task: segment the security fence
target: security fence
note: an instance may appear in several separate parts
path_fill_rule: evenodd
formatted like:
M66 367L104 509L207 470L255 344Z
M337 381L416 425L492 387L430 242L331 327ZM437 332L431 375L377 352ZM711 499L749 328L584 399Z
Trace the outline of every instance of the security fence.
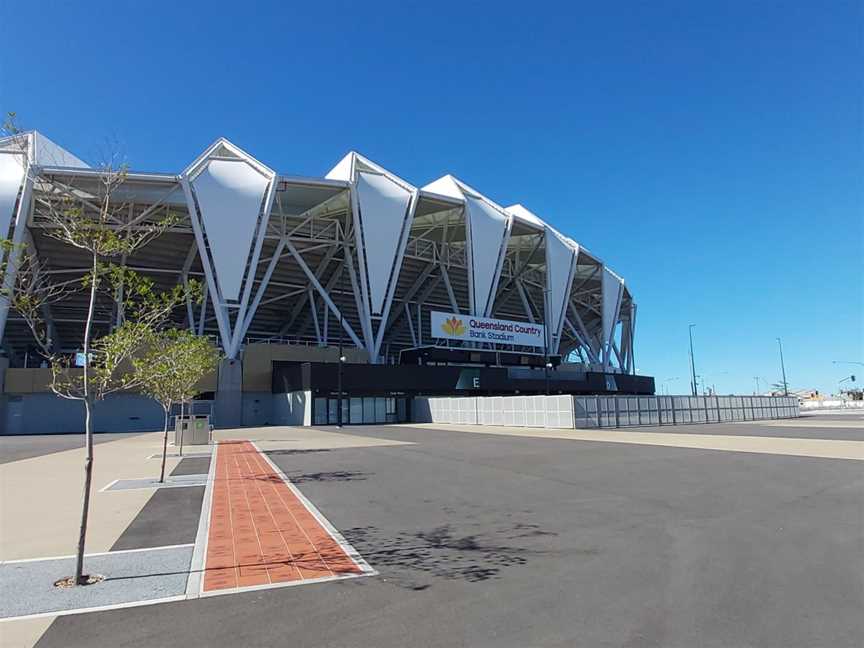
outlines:
M549 396L465 397L419 397L414 399L414 422L553 428L604 428L693 424L790 418L799 416L798 399L793 397L730 396L586 396L557 395Z
M793 397L731 396L573 396L575 427L580 428L674 425L791 418L799 416L798 399Z

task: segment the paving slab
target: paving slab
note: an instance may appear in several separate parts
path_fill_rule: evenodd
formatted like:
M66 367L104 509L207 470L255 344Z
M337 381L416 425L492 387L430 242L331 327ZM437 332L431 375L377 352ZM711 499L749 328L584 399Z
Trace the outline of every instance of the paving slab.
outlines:
M112 546L111 551L193 543L195 542L205 487L201 486L185 488L169 488L157 490L136 517Z
M35 558L68 554L75 547L80 523L84 454L83 447L29 458L0 465L0 560ZM117 479L158 474L158 465L143 458L161 449L161 433L147 433L122 437L97 445L94 452L94 471L87 550L94 553L108 551L120 535L129 525L155 491L151 489L99 492L101 487ZM170 472L179 462L175 459L169 459L166 468Z
M186 458L181 459L179 464L171 471L170 475L173 476L199 474L206 474L209 472L210 460L210 455L205 456Z
M207 479L207 473L202 474L187 474L175 476L168 476L162 481L155 477L151 478L119 479L112 482L101 489L101 492L107 492L127 490L152 489L181 488L206 485Z
M68 613L78 610L151 602L184 595L193 548L188 546L91 554L85 557L86 572L105 576L105 581L89 586L57 589L52 583L73 574L75 565L75 557L7 562L0 565L0 619L51 613Z
M85 442L83 433L63 434L57 434L35 435L0 435L0 464L13 462L69 450L83 448ZM135 436L141 433L123 433L119 434L99 433L94 435L94 444L98 445Z

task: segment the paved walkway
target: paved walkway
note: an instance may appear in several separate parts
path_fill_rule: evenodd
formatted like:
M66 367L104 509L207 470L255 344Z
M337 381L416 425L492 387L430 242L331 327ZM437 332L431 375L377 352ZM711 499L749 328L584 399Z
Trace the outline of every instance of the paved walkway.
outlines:
M0 453L5 461L0 461L0 561L66 556L74 551L80 517L83 458L83 435L59 435L12 438L0 436ZM158 474L159 461L147 457L161 456L162 433L96 435L95 465L87 546L87 554L110 551L117 540L139 515L156 490L148 489L104 491L105 486L118 479L147 478ZM340 433L288 426L216 431L215 439L241 436L252 439L262 449L284 454L356 447L397 446L407 442L356 435L345 431ZM53 621L53 616L0 622L0 646L32 647ZM180 461L175 452L169 453L165 473L170 473ZM202 456L203 450L194 445L183 456Z
M363 570L352 559L252 443L245 441L223 441L218 445L203 589L205 593L220 590L271 585L360 574Z
M864 441L852 440L733 435L717 434L727 423L698 426L704 429L704 433L683 433L661 432L659 427L585 430L581 429L553 429L472 425L426 424L407 424L403 427L411 427L483 434L599 442L675 447L683 448L835 459L846 459L864 461ZM757 431L765 422L750 423ZM855 428L863 427L856 423Z

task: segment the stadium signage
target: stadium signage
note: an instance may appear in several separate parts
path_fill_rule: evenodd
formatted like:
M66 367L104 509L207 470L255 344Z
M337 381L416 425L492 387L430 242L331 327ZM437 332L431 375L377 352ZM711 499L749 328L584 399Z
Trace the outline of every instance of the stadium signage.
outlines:
M433 337L455 340L462 340L536 347L544 347L545 329L543 325L515 321L476 317L451 313L432 311L430 324Z

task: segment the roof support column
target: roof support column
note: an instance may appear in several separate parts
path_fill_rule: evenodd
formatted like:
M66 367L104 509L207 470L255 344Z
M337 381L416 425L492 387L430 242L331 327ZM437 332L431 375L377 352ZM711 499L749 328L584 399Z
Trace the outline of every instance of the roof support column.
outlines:
M12 247L9 251L2 285L4 290L10 292L14 291L22 244L25 238L27 223L31 208L33 183L28 162L24 161L23 175L18 203L12 219L13 224ZM0 343L3 342L10 304L9 298L0 295Z

